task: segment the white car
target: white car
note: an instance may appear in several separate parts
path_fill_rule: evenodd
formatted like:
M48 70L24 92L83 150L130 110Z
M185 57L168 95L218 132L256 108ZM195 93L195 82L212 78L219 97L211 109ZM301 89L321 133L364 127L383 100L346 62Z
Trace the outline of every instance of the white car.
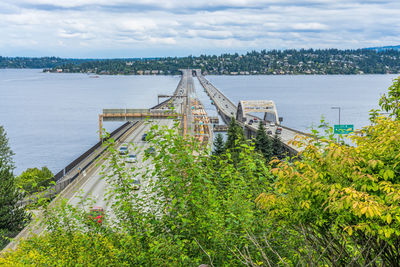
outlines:
M127 145L122 145L119 149L119 153L120 155L124 155L128 154L128 150L129 152L128 147Z
M270 126L273 127L275 127L275 123L274 122L270 122Z
M133 154L130 154L126 156L125 161L129 163L136 163L137 161L137 156Z

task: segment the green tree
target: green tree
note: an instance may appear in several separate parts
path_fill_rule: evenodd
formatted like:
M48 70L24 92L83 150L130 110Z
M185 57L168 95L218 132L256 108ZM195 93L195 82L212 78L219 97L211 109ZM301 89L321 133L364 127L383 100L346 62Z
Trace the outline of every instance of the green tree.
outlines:
M13 154L8 145L8 140L4 128L0 125L0 198L0 249L7 243L6 237L13 237L17 232L23 228L26 217L25 210L17 204L22 198L22 196L17 188L15 184L15 178L13 174L14 165L11 157Z
M400 213L398 208L400 204L400 125L394 112L393 117L375 117L371 125L347 136L355 145L337 144L329 130L325 132L329 135L316 141L313 137L308 137L299 143L304 149L300 154L299 160L292 162L276 161L277 167L271 171L275 176L275 183L257 198L257 202L268 214L266 220L287 232L287 241L281 239L282 243L293 247L293 257L301 258L304 265L355 266L377 265L384 266L399 266L400 258L398 251L400 244ZM387 101L380 102L382 109L387 111ZM392 98L391 103L397 103L400 95ZM293 240L300 240L296 249Z
M219 156L225 152L225 146L222 134L220 133L218 133L215 139L213 145L214 143L214 148L213 155L218 156Z
M40 169L36 168L29 168L16 178L16 185L20 188L21 188L26 192L29 194L43 190L50 186L52 180L50 179L53 177L53 173L45 166Z
M272 143L270 138L266 133L263 123L260 121L258 130L257 130L255 142L255 149L260 152L261 152L267 162L269 162L271 158L273 155Z
M285 149L280 138L276 133L272 141L272 152L273 156L278 158L280 159L284 158L285 154Z
M379 101L379 104L384 111L388 112L391 116L397 120L400 120L400 78L396 78L391 86L389 87L387 95L385 94L383 95Z
M227 139L225 143L225 148L228 149L233 149L237 148L241 144L245 142L245 140L244 133L242 128L238 123L235 118L232 117L229 126L227 134Z
M106 217L101 225L94 223L88 219L88 211L62 203L58 209L53 207L48 210L47 233L22 243L16 251L5 255L0 260L0 264L19 265L80 265L147 266L198 266L203 263L218 266L237 266L241 264L241 253L250 253L254 260L259 261L260 257L255 246L247 237L248 232L261 237L266 228L263 211L256 207L254 200L270 182L270 174L263 158L249 145L243 143L239 161L236 165L230 160L230 156L219 158L209 156L209 151L196 140L177 135L177 129L159 130L153 128L154 133L148 141L156 149L156 153L148 155L151 167L126 165L116 150L111 147L109 161L104 165L107 170L105 178L109 185L107 194L112 201L112 209L114 216ZM132 189L132 179L140 174L143 186L139 194Z
M245 139L243 130L236 120L232 116L229 126L227 134L227 139L225 143L225 150L229 150L230 152L231 158L233 162L238 162L239 158L239 154L241 151L241 145L246 143L246 139Z

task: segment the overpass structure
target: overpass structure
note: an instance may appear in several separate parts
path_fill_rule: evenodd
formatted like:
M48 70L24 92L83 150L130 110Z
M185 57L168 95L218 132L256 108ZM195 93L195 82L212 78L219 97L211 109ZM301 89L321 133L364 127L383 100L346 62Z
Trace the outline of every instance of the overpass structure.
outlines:
M299 148L289 143L292 140L298 135L310 136L309 134L287 127L280 125L281 118L279 117L275 104L272 100L261 100L239 101L238 107L226 96L203 76L199 70L194 71L200 83L208 95L215 106L219 114L226 124L229 124L232 117L238 120L239 124L243 127L248 138L255 136L259 124L254 122L263 120L271 124L266 124L266 130L275 133L277 127L281 127L282 129L280 136L282 142L287 150L292 155L299 153ZM253 113L255 112L260 112L264 113L264 117L262 118L256 116L248 113Z

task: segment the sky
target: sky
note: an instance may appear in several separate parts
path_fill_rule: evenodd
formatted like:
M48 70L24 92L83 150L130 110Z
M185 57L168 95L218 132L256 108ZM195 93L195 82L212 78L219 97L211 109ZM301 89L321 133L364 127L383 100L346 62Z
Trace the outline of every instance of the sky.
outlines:
M33 0L0 0L0 56L54 56L75 58L159 57L230 53L243 53L253 50L316 48L331 48L348 49L392 45L400 45L400 0L213 0Z

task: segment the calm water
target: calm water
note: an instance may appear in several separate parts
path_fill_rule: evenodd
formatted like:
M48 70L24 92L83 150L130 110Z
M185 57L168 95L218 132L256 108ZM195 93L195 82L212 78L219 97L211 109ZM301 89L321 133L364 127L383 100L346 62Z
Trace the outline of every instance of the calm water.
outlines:
M174 91L179 81L180 76L102 76L98 78L90 78L85 74L51 74L43 73L39 70L0 70L0 124L5 127L11 147L16 154L14 158L17 168L15 172L18 174L29 167L42 166L47 165L53 172L58 171L98 141L98 114L102 112L102 108L146 108L157 104L157 93L169 94ZM119 122L107 122L103 124L107 130L111 131L123 123Z
M105 108L147 108L157 103L157 94L171 94L175 89L181 77L175 76L102 76L96 79L84 74L46 74L38 70L0 70L0 124L6 129L11 147L15 153L16 173L18 174L27 168L46 165L55 173L98 141L98 114ZM364 76L207 76L208 79L236 103L240 100L270 99L275 101L280 116L284 117L283 124L301 130L305 130L318 121L324 113L329 123L337 123L339 111L330 109L333 105L342 107L341 124L354 124L357 129L368 124L368 111L377 106L379 96L386 91L395 75L368 75ZM215 110L205 93L200 89L197 93L211 115L216 115ZM111 131L122 123L106 122L104 126ZM196 88L200 84L195 80Z

